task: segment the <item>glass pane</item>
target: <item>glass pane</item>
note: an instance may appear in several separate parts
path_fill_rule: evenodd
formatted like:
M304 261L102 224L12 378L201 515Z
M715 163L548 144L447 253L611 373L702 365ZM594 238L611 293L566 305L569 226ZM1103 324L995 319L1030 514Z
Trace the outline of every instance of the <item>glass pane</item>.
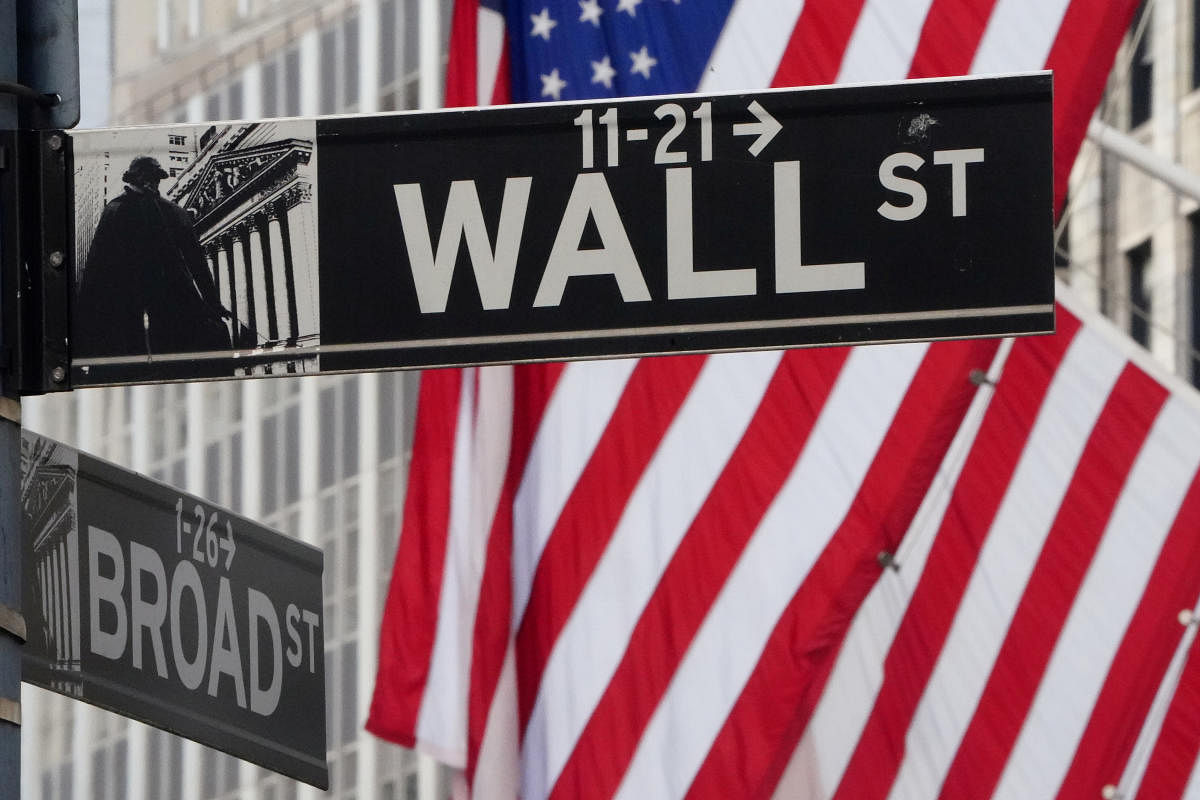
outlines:
M274 117L279 116L278 107L278 68L276 62L272 61L264 64L262 70L262 84L261 88L262 98L262 113L264 117Z
M322 389L319 402L320 426L320 452L319 456L320 472L320 484L322 488L334 485L336 477L337 431L336 398L333 386Z
M277 477L279 454L279 445L277 433L278 416L269 416L262 420L262 474L261 478L262 496L262 509L264 514L271 514L278 506Z
M343 67L344 85L343 107L357 105L359 97L359 20L356 15L347 19L344 29Z
M169 792L166 796L171 800L181 800L182 796L183 748L183 739L176 736L168 736L169 748L169 768L167 774L167 780L169 787Z
M120 796L125 793L127 781L127 755L128 751L127 740L123 738L116 742L113 752L113 796Z
M242 457L241 449L242 439L241 430L232 435L230 442L231 456L230 461L230 488L231 508L236 511L240 510L242 506L241 471Z
M297 116L301 114L300 103L300 65L299 52L297 48L290 48L284 56L285 85L286 91L284 102L284 113L288 116Z
M337 68L336 31L332 29L323 32L320 38L321 64L320 114L330 114L336 112L338 107L336 94L337 90Z
M391 84L396 78L396 4L394 0L384 0L380 5L380 84L385 87Z
M380 376L379 384L380 388L378 429L380 446L380 460L384 461L395 456L397 448L397 416L402 412L397 403L397 392L399 380L398 373L385 373Z
M241 81L237 80L230 84L228 91L228 100L227 104L228 112L228 118L233 119L240 119L244 116L243 109L243 85Z
M300 412L298 406L292 405L286 410L285 426L284 466L285 472L285 504L295 503L299 498L300 492Z
M217 792L217 784L216 780L217 776L217 752L207 748L203 751L202 760L202 792L205 797L213 797Z
M206 446L205 455L205 496L214 502L220 502L222 497L220 491L221 461L220 443L215 442Z
M358 458L359 380L355 378L348 378L344 384L344 394L342 407L344 423L342 434L343 448L343 477L358 474Z
M342 677L341 681L342 693L341 709L342 717L342 737L340 741L344 744L356 738L358 728L357 715L357 642L347 642L342 649Z

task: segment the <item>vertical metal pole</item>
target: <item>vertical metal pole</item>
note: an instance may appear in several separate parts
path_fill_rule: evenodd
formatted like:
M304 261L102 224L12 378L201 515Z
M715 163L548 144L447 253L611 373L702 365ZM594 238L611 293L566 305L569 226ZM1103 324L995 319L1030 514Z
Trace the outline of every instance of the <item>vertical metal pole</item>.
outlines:
M21 645L24 641L21 617L21 572L19 486L20 464L20 404L16 383L5 376L0 391L0 422L0 786L19 795L21 731L20 726L20 705ZM9 279L15 268L18 227L15 223L17 197L13 151L9 145L0 164L0 287L15 287L15 282ZM17 0L0 0L0 80L16 82L18 78L17 47ZM17 103L11 96L0 96L0 138L0 142L15 142L6 132L18 129ZM3 331L11 329L11 320L0 318L0 358L14 343L5 340ZM0 314L11 314L15 309L15 297L0 298Z

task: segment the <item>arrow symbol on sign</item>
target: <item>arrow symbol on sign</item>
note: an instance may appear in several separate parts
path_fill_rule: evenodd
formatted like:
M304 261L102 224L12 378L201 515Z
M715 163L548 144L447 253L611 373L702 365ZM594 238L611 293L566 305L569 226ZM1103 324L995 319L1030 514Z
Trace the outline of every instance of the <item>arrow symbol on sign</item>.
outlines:
M236 549L233 537L231 523L226 518L226 537L219 540L219 545L220 549L227 552L224 568L228 571L231 565Z
M757 118L758 122L737 123L733 124L733 136L751 135L759 137L749 146L749 152L756 158L782 128L782 125L755 100L748 105L748 110Z

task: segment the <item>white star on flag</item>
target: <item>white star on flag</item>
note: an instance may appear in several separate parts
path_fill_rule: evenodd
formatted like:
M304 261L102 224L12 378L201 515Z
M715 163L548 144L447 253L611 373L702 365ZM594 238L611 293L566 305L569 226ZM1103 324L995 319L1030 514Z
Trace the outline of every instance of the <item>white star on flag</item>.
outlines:
M618 13L619 11L627 11L631 17L636 17L636 8L643 0L619 0L617 8Z
M616 75L616 71L611 64L610 57L606 55L601 61L594 61L590 62L593 69L592 83L598 83L603 84L606 88L611 89L613 79Z
M594 26L599 27L600 23L600 17L603 11L599 4L598 0L580 0L578 4L581 10L579 22L592 22Z
M630 72L634 74L642 74L645 79L650 79L650 70L658 63L657 59L649 55L647 46L643 46L640 51L629 53L633 63Z
M561 78L558 68L554 68L549 75L544 74L540 76L542 83L541 97L551 97L556 101L560 100L562 90L567 86L567 82Z
M558 23L550 17L548 7L544 7L540 13L535 15L529 15L534 27L529 36L542 36L548 43L551 31Z

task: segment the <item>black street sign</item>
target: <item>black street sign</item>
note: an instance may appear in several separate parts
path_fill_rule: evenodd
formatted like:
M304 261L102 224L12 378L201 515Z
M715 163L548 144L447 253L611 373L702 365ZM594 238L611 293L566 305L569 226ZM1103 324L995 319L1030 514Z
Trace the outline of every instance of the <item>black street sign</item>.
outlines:
M214 505L26 430L22 435L23 601L28 637L23 656L22 680L151 724L323 789L327 787L321 552Z
M704 96L697 95L380 115L91 131L72 133L75 207L70 383L77 385L567 359L1037 333L1053 331L1051 75L1038 74Z

